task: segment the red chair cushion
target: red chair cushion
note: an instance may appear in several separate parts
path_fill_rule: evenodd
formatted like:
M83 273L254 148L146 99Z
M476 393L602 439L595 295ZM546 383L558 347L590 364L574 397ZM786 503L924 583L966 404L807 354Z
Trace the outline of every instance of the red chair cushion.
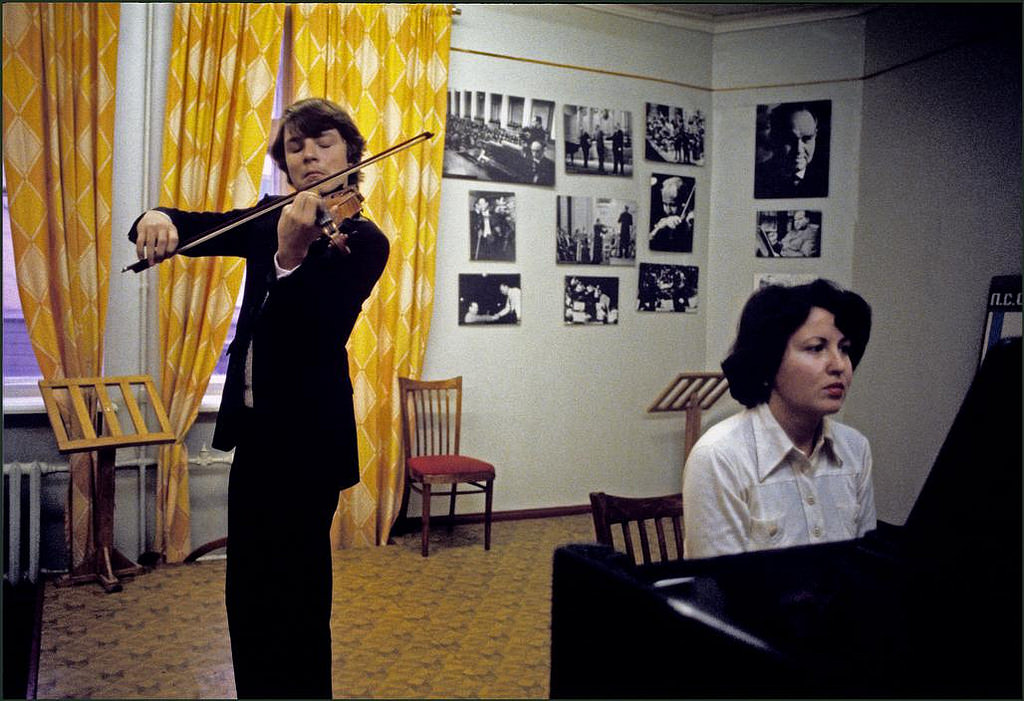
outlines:
M407 464L410 471L414 477L419 477L431 475L454 475L462 473L472 473L477 474L484 473L493 479L496 470L493 465L484 461L471 457L459 455L431 455L412 457L408 459Z

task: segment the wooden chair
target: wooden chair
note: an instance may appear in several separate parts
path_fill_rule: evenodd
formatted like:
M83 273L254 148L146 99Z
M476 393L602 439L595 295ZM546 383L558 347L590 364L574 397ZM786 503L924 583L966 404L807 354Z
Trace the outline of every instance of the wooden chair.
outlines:
M422 495L421 551L424 558L429 554L430 500L436 496L449 496L449 524L454 520L457 495L483 493L485 497L484 526L484 548L490 550L493 482L495 478L495 467L490 463L460 454L462 376L448 379L429 381L399 378L405 464L405 484L400 514L403 521L407 518L410 491L414 490ZM434 485L450 485L449 491L433 492ZM470 485L462 490L457 487L462 484Z
M635 564L649 564L653 562L683 559L682 493L661 496L637 498L614 496L601 492L591 492L590 499L597 542L615 548L623 549ZM659 560L652 560L651 541L651 527L657 539ZM621 536L622 547L617 546L613 534L613 526L619 526L615 533ZM639 540L641 558L638 562L634 538ZM670 524L672 538L671 546L665 531Z

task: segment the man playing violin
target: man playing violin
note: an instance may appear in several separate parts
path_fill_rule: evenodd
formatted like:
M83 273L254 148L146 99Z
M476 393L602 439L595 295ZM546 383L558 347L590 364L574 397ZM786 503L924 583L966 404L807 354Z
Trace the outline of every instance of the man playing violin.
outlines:
M182 252L191 256L224 255L246 258L245 289L235 337L230 344L228 371L212 444L216 449L235 451L229 479L227 568L225 594L238 698L330 698L332 577L330 527L340 491L359 482L358 449L346 344L363 304L385 268L390 242L377 226L358 214L342 221L332 241L317 222L324 209L322 194L308 187L361 161L365 141L350 116L338 106L324 99L306 99L287 107L270 154L298 192L291 202ZM139 257L154 264L173 255L185 243L256 209L202 214L161 207L143 213L129 232ZM255 209L274 203L267 197ZM354 186L358 175L348 176Z

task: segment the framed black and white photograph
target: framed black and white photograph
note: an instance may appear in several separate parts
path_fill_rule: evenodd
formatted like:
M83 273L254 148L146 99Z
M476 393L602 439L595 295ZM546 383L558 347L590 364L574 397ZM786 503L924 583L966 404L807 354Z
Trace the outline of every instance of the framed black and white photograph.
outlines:
M508 95L496 92L450 89L448 93L447 122L442 176L507 183L553 186L555 182L555 135L554 131L555 103L549 100Z
M816 258L821 256L821 229L822 211L802 210L790 211L761 211L757 212L756 241L756 257L779 257Z
M557 233L556 252L556 263L568 264L615 265L633 265L635 261L636 242L635 229L636 201L610 198L596 198L558 195L556 199L556 229Z
M701 111L646 102L645 157L648 161L700 166L704 166L704 140L706 128L705 117Z
M650 219L651 225L648 244L650 251L669 252L693 252L694 212L696 182L694 178L684 176L654 173L651 177L650 186Z
M564 115L565 166L567 174L589 174L633 177L633 144L630 112L596 107L565 105L563 109Z
M619 281L617 277L601 277L572 275L565 277L564 306L565 325L610 325L618 323L619 311L618 295Z
M504 192L469 190L469 207L470 261L516 261L516 221L515 194L511 192Z
M758 105L756 109L756 146L754 180L754 198L828 197L831 117L831 100L806 102L779 103Z
M819 275L807 273L794 274L790 273L760 273L754 275L754 285L753 290L757 291L771 285L786 286L793 286L810 283L819 277Z
M695 313L698 306L698 268L694 266L667 264L640 263L639 270L637 305L638 311L659 312L674 312Z
M520 324L522 316L522 294L519 274L459 274L459 325L492 324Z

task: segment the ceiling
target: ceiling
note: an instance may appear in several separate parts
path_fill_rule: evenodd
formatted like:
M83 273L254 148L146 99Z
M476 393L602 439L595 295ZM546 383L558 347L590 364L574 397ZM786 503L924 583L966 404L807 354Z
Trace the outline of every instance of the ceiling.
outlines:
M823 3L771 3L755 4L733 3L710 4L702 3L653 3L647 4L604 3L581 5L593 10L660 24L714 33L745 30L857 15L874 8L876 4Z

